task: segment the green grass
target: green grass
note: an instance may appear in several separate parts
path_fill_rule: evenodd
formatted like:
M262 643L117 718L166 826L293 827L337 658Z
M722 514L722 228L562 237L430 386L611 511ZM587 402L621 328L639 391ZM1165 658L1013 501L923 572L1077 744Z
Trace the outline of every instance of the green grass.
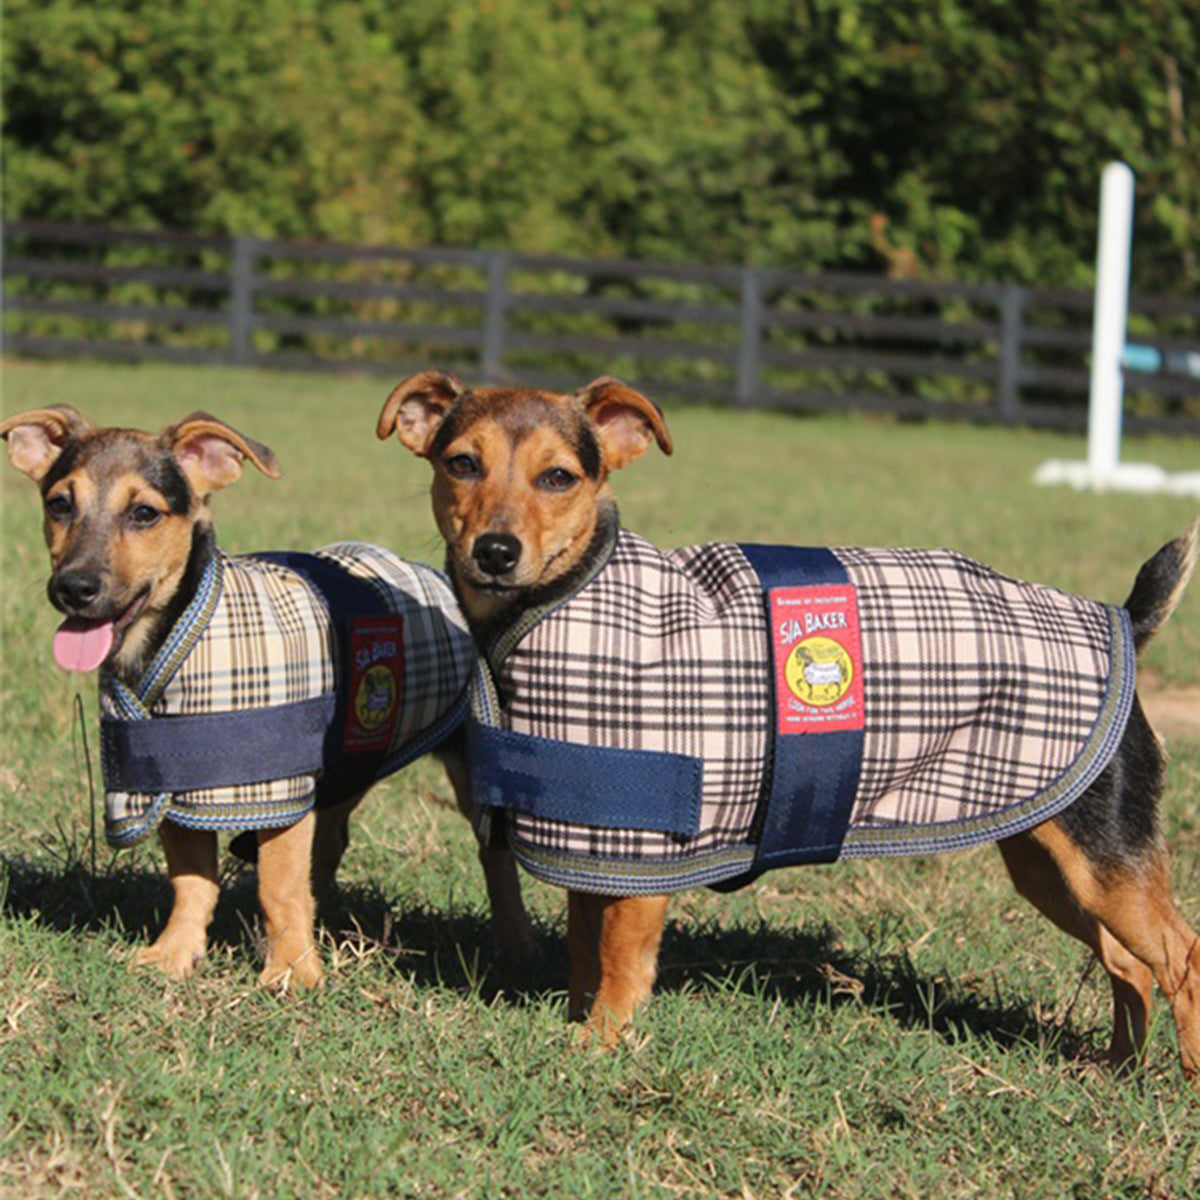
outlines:
M0 698L0 1197L734 1197L1187 1197L1200 1185L1200 1104L1178 1074L1171 1024L1161 1003L1147 1066L1134 1081L1116 1082L1100 1063L1109 1031L1107 987L1085 953L1016 899L993 852L778 872L734 896L689 892L673 902L658 991L627 1044L606 1059L574 1051L564 1023L563 893L525 881L539 927L533 963L505 963L489 951L481 874L437 768L423 761L372 793L358 813L338 901L321 926L329 982L319 995L284 1002L255 990L259 931L252 876L231 866L204 969L181 986L126 971L128 956L164 919L168 896L154 848L113 854L92 840L87 773L71 702L80 691L95 756L94 687L53 667L38 505L30 484L6 466L0 480L3 586ZM627 523L664 545L711 538L956 546L1010 572L1119 602L1143 558L1189 523L1196 505L1179 499L1084 496L1032 486L1031 471L1046 457L1081 457L1080 440L1019 431L672 408L676 458L638 462L615 480ZM277 484L251 473L214 503L226 548L311 547L348 535L382 542L411 557L438 562L423 463L372 436L386 382L162 368L7 364L4 411L68 401L97 421L157 428L204 407L275 448L286 472ZM1164 813L1184 915L1200 925L1200 741L1178 739ZM1194 589L1146 660L1156 680L1200 684L1200 590ZM1196 443L1134 442L1126 455L1187 469L1200 458Z

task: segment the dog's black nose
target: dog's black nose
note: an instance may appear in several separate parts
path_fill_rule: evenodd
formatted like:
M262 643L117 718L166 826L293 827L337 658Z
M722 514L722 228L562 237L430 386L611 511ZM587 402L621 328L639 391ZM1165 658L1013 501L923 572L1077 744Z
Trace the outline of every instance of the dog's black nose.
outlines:
M479 536L474 543L473 558L482 571L493 576L500 576L508 573L516 566L521 556L522 545L518 538L508 533L487 533Z
M52 597L63 611L78 613L88 608L101 593L101 581L99 576L93 572L81 570L67 570L59 573L52 581Z

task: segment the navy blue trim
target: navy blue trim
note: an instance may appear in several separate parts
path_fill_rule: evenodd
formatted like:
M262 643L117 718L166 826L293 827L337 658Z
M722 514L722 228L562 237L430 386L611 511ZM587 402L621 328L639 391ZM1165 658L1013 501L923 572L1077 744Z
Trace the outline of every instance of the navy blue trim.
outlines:
M699 759L674 753L582 745L502 730L469 720L466 728L474 799L478 805L508 809L547 820L608 829L652 830L687 840L699 831L703 765Z
M771 664L771 761L768 786L756 815L757 851L751 874L732 883L737 887L765 870L785 866L836 861L839 856L851 815L861 767L864 737L863 730L779 735L776 722L775 669ZM776 588L849 583L849 578L841 562L829 549L747 544L740 547L758 576L763 589L768 622L771 614L770 592Z
M372 616L390 614L389 610L376 590L365 580L352 575L346 569L327 559L312 553L286 551L256 552L248 557L273 563L301 575L322 595L332 614L346 612L356 616Z
M161 716L151 720L133 721L102 717L100 727L102 766L106 790L150 794L186 791L289 778L322 770L322 740L334 709L334 696L327 695L287 704L233 712L188 716Z

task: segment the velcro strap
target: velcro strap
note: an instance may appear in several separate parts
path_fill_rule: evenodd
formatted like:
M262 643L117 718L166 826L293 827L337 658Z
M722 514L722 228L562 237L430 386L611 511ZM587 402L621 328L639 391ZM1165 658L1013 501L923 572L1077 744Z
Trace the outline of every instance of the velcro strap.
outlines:
M322 767L324 735L333 717L336 700L333 693L297 702L236 712L186 716L161 716L150 720L128 721L103 717L100 726L102 765L106 791L153 794L230 786L318 773Z
M694 757L666 752L581 745L498 729L469 720L467 733L475 803L507 809L541 819L601 828L658 831L684 840L695 836L699 828L703 773L702 762Z

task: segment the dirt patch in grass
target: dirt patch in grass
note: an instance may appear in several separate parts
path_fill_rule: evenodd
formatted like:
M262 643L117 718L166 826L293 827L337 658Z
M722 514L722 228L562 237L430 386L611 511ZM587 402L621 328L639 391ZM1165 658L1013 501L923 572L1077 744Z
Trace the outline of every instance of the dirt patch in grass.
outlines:
M1152 677L1143 681L1140 696L1147 715L1154 728L1167 737L1178 736L1200 739L1200 685L1172 686L1160 686Z

